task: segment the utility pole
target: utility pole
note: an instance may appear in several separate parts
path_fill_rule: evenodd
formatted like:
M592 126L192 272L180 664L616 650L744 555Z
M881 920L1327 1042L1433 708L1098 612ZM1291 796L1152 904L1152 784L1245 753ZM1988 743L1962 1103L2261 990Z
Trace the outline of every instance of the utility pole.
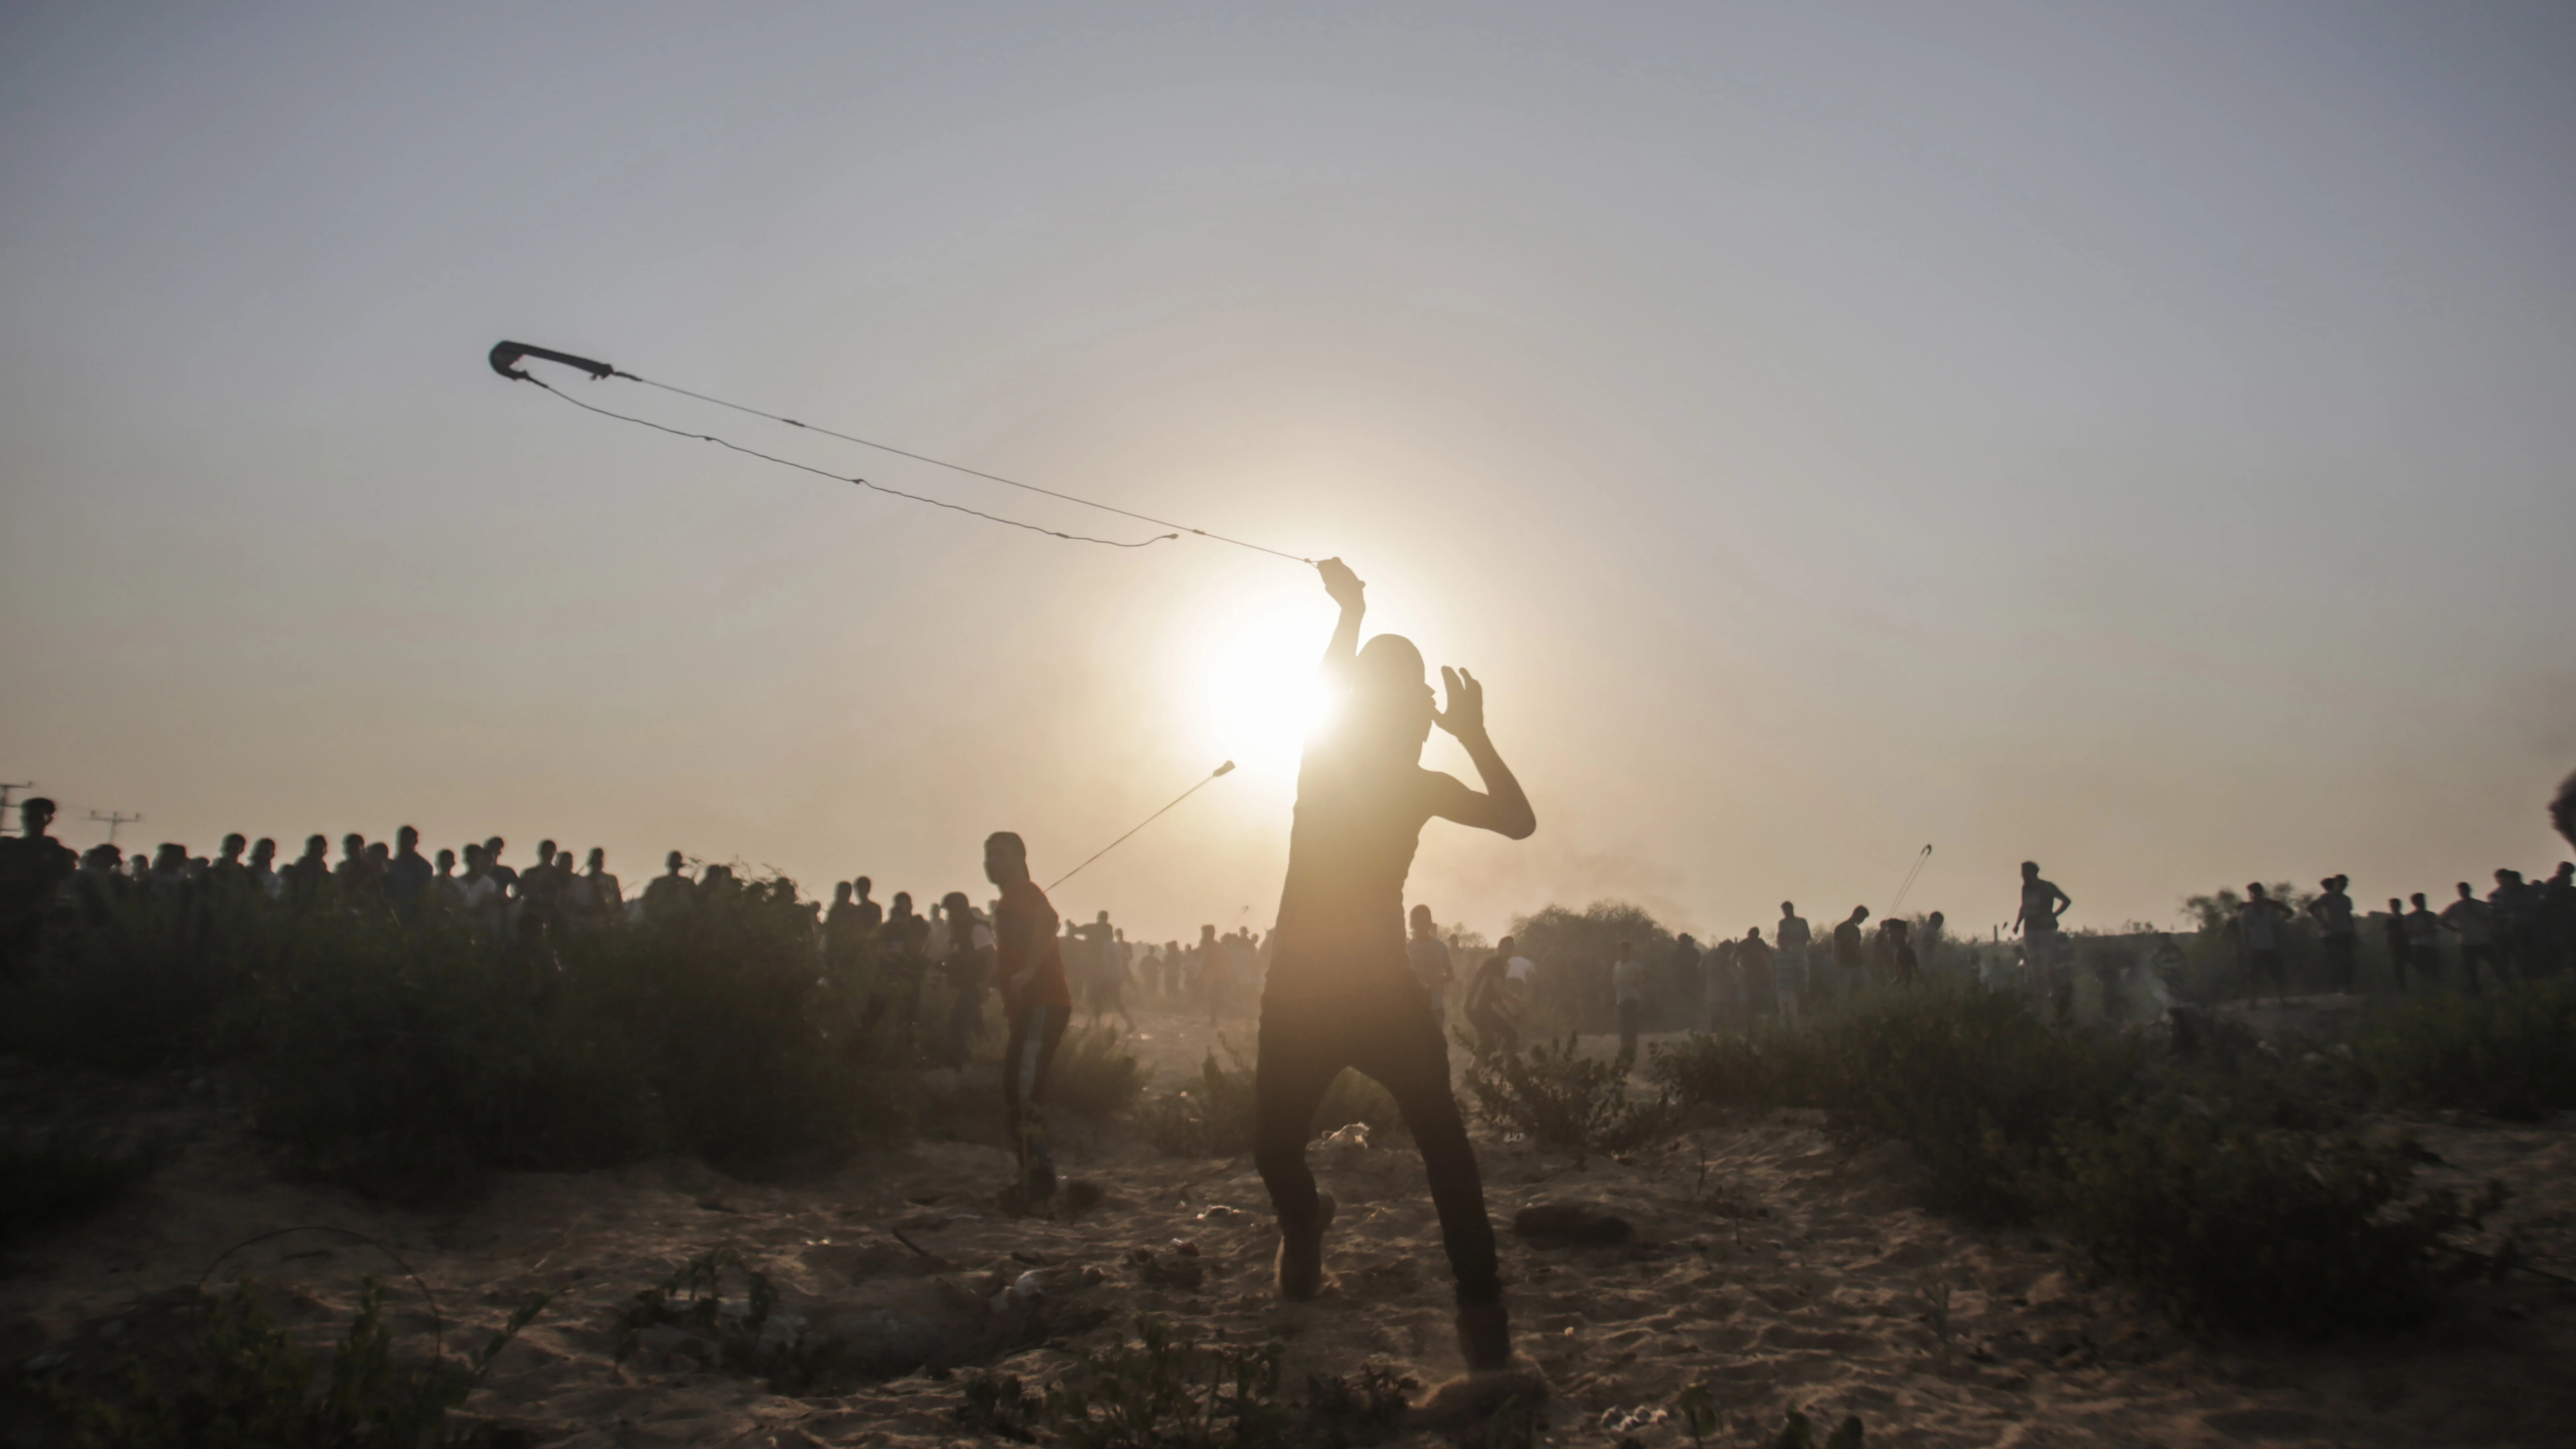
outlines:
M143 817L139 812L130 814L111 810L104 814L94 810L87 815L90 820L107 823L110 829L107 845L116 845L118 829L124 824L142 821Z
M32 780L25 782L0 782L0 817L5 817L14 807L16 802L10 797L19 791L33 789L36 783Z

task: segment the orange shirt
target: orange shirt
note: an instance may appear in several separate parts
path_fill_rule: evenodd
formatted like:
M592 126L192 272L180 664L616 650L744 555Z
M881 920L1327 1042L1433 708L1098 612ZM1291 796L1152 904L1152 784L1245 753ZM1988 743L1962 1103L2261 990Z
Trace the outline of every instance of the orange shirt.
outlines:
M996 917L996 980L1006 1012L1015 1017L1029 1005L1042 1005L1070 1010L1073 1004L1053 923L1054 913L1043 891L1032 882L1025 880L1003 887ZM1023 993L1015 997L1010 984L1028 965L1025 942L1033 931L1043 938L1035 970Z

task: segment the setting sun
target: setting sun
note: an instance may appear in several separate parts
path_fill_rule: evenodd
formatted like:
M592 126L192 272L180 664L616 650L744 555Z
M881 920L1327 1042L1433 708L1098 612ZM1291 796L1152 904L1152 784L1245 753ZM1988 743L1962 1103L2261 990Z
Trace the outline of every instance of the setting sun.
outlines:
M1328 723L1338 704L1320 678L1319 662L1332 625L1328 608L1265 600L1242 607L1210 611L1186 628L1173 651L1172 683L1183 715L1207 749L1230 755L1262 771L1293 770L1309 732Z

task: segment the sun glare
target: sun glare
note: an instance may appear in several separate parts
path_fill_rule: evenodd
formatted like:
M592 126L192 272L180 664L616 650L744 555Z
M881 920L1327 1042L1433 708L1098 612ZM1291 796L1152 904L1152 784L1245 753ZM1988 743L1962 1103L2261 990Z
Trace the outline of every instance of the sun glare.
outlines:
M1200 722L1210 746L1250 766L1294 769L1309 732L1328 723L1337 704L1320 682L1318 664L1331 629L1330 614L1315 609L1251 608L1212 612L1189 633L1181 653L1179 685L1190 699L1184 710Z

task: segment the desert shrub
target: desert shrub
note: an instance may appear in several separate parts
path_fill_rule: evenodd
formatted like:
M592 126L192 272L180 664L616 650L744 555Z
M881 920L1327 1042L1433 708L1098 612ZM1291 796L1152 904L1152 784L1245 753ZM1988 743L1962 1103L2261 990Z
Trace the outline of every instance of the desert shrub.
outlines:
M884 1370L889 1365L866 1363L842 1338L806 1335L789 1320L773 1321L778 1295L766 1275L750 1268L735 1250L720 1248L689 1260L660 1282L638 1292L631 1307L621 1312L612 1325L612 1358L621 1365L639 1352L646 1330L665 1327L683 1328L712 1347L715 1370L763 1380L775 1394L827 1392ZM741 1307L729 1310L723 1294L728 1276L742 1282Z
M1312 1375L1302 1400L1291 1404L1280 1397L1282 1345L1184 1341L1160 1318L1138 1316L1134 1341L1082 1352L1066 1378L1037 1398L1012 1375L971 1375L960 1417L1005 1437L1031 1439L1041 1420L1068 1449L1360 1449L1399 1432L1414 1381L1376 1363L1353 1376Z
M2030 1208L2024 1179L2047 1162L2064 1124L2106 1122L2141 1073L2145 1049L2132 1037L2051 1028L2018 993L1991 991L1973 982L1940 982L1859 992L1793 1027L1763 1026L1746 1035L1699 1036L1654 1051L1648 1074L1685 1103L1824 1107L1847 1129L1906 1142L1925 1169L1927 1196L1936 1204L1983 1222L2020 1221Z
M207 891L191 899L135 902L52 942L0 1005L9 1040L40 1059L139 1072L182 1065L219 1067L245 1084L254 1122L302 1172L386 1198L419 1199L454 1192L495 1168L578 1169L676 1151L743 1168L828 1154L905 1129L904 1061L888 1027L866 1030L861 994L818 973L811 916L784 881L703 891L688 910L637 930L570 931L554 939L486 941L437 916L409 926L380 910L281 907L249 892Z
M1676 1129L1677 1116L1668 1094L1648 1104L1630 1100L1627 1083L1634 1061L1626 1051L1609 1061L1579 1055L1576 1036L1569 1034L1562 1043L1538 1042L1527 1052L1478 1052L1463 1073L1471 1095L1471 1112L1492 1127L1522 1133L1542 1144L1573 1149L1580 1153L1629 1150L1668 1135Z
M2348 1327L2383 1329L2412 1325L2428 1317L2462 1258L2447 1245L2500 1199L2498 1192L2466 1207L2448 1190L2410 1196L2412 1169L2405 1145L2379 1145L2260 1123L2180 1092L2167 1091L2135 1104L2112 1123L2070 1126L2061 1170L2033 1179L2040 1209L2091 1264L2162 1296L2183 1319L2215 1326L2320 1335Z
M423 1445L456 1446L489 1445L497 1435L491 1423L450 1424L447 1417L486 1377L496 1356L546 1305L543 1297L529 1299L472 1356L423 1364L398 1360L383 1315L382 1287L371 1278L362 1287L359 1309L342 1341L325 1358L293 1342L247 1283L212 1301L200 1356L177 1372L155 1372L134 1359L119 1384L83 1395L58 1394L74 1420L82 1449L188 1449L207 1444L295 1446L299 1449L414 1449Z
M261 972L286 956L332 949L302 918L251 893L225 891L190 900L150 897L118 906L86 928L51 932L24 974L0 986L0 1048L46 1064L86 1066L129 1075L199 1062L213 1054L222 1013Z
M1254 1068L1241 1052L1219 1038L1229 1062L1220 1062L1216 1047L1207 1050L1197 1083L1149 1101L1140 1117L1149 1140L1163 1155L1190 1158L1235 1156L1250 1150L1254 1124Z
M2517 983L2482 997L2428 995L2394 1009L2367 1027L2354 1043L2355 1056L2390 1100L2405 1106L2466 1109L2508 1120L2530 1120L2552 1111L2576 1106L2576 979Z
M1077 1114L1097 1119L1111 1117L1133 1105L1143 1093L1150 1071L1126 1046L1117 1029L1085 1028L1070 1029L1064 1036L1050 1066L1047 1084L1048 1103Z
M147 1179L169 1157L169 1145L159 1140L109 1132L95 1127L66 1125L52 1128L14 1128L0 1131L0 1250L13 1248L29 1235L85 1216L107 1206Z
M1251 1449L1278 1444L1285 1436L1288 1414L1278 1399L1281 1347L1278 1343L1256 1346L1185 1342L1175 1337L1168 1322L1144 1315L1136 1320L1138 1340L1081 1352L1066 1379L1045 1393L1048 1423L1068 1449Z

